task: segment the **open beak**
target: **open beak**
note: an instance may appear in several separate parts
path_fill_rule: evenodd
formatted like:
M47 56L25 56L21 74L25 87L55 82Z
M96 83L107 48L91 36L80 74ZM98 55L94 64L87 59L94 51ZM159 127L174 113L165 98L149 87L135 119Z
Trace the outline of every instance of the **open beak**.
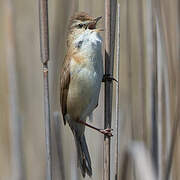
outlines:
M96 18L95 18L92 23L89 24L88 28L95 32L100 32L105 30L101 28L96 28L96 25L98 21L103 17L101 16Z
M102 28L97 28L93 30L96 32L101 32L105 30ZM103 17L101 16L94 19L95 20L95 24L97 24L97 22Z
M98 17L94 19L95 23L96 25L97 23L102 17L103 16L101 16L99 17Z

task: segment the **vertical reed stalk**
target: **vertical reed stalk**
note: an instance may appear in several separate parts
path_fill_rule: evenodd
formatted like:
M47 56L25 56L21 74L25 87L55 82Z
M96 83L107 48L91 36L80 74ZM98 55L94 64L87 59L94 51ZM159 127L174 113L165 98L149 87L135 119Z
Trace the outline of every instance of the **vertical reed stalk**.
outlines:
M158 132L158 179L160 180L164 179L162 178L163 174L163 166L162 155L163 157L162 145L163 141L162 136L162 94L163 94L162 90L162 86L163 76L162 78L163 68L162 60L163 58L162 45L162 41L160 36L160 32L159 23L157 17L156 18L157 42L157 95L158 99L157 108L157 112L158 120L157 118Z
M165 174L165 178L163 179L168 180L170 179L170 174L172 166L173 158L174 151L177 139L178 133L178 127L180 130L180 115L179 111L180 105L180 98L177 98L177 102L178 100L176 107L175 117L173 127L171 139L171 142L168 154L166 165Z
M114 49L115 31L115 25L116 9L116 5L117 1L115 0L106 0L105 3L105 74L108 75L113 76L114 56ZM105 129L107 128L111 128L112 108L112 100L113 82L111 81L106 81L105 84L105 114L104 125ZM110 137L105 136L104 139L104 172L103 174L104 178L102 179L106 180L110 180ZM112 12L113 9L113 14Z
M48 0L39 0L39 13L40 33L40 45L41 57L41 61L43 65L43 69L44 89L44 107L45 125L46 151L47 165L46 178L47 180L51 180L52 178L52 163L51 144L51 135L50 116L50 111L49 92L48 74L48 70L49 52L49 43L48 24Z
M169 84L169 74L168 70L167 59L164 65L163 74L164 78L163 82L164 80L165 96L165 112L166 120L165 118L166 127L165 132L166 130L166 161L169 157L169 155L171 144L171 118L170 105L170 101ZM170 173L168 169L167 169L164 171L168 174L168 178L166 180L170 180L173 178L170 175Z
M120 5L118 2L118 6L117 11L118 9L117 16L117 45L116 54L117 52L116 57L116 78L118 82L117 86L116 87L116 140L115 147L116 145L115 152L116 150L115 155L115 163L116 169L115 180L119 179L118 178L118 171L119 163L118 165L119 161L118 155L119 149L119 143L120 145L119 138L120 129L119 124L120 126L119 117L120 112L119 97L119 85L120 87L119 83L120 65Z
M110 57L110 53L111 37L110 35L111 31L111 0L106 0L105 3L105 72L106 74L110 74L110 67L109 65L111 61ZM112 82L105 82L105 114L104 125L105 129L111 127L111 123L112 105ZM104 136L104 175L103 179L106 180L110 180L110 137Z
M153 15L152 14L153 21L152 27L153 25L153 67L152 72L153 70L152 77L152 115L153 113L152 118L152 155L156 172L158 176L158 157L158 122L157 123L158 119L157 114L158 110L157 103L158 105L157 96L157 88L158 90L157 83L157 35L156 31L157 32L155 20L155 16ZM152 6L152 13L154 13L153 10L153 3Z
M153 106L154 108L154 97L153 99L154 90L153 85L154 87L153 80L154 72L153 53L153 20L152 5L152 1L150 0L145 0L147 1L142 1L145 6L143 14L144 18L144 22L145 40L145 59L146 57L145 67L146 77L145 75L146 86L145 90L146 108L146 115L145 119L146 119L148 124L152 124L153 126L153 121L155 112ZM148 140L151 142L152 141L154 136L152 134L152 138L148 136ZM150 133L147 134L151 134L153 132L152 128L149 128ZM153 147L153 142L152 145ZM152 151L153 153L153 150Z
M164 86L165 100L165 124L166 140L166 158L168 157L169 149L170 149L171 139L171 119L170 102L170 93L169 84L169 80L170 76L169 78L168 64L168 60L165 52L164 52L165 57L162 57L165 59L163 67L163 82Z

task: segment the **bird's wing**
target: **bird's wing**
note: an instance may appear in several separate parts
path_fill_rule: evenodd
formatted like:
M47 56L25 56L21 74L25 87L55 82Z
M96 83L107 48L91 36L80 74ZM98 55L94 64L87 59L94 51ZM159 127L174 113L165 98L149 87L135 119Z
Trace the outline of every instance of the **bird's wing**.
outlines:
M67 112L67 99L69 86L70 80L70 61L69 56L66 56L64 60L64 61L61 73L60 80L60 100L61 108L63 116L64 124L66 124L65 116Z

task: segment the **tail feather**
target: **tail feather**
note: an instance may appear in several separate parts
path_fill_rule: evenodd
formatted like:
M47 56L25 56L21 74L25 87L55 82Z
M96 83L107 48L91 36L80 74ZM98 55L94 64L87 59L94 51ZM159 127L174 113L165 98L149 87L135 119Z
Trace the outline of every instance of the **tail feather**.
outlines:
M83 177L85 177L86 173L91 177L92 175L91 161L86 142L84 134L82 136L78 136L75 134L74 133L76 145L77 147L78 161Z

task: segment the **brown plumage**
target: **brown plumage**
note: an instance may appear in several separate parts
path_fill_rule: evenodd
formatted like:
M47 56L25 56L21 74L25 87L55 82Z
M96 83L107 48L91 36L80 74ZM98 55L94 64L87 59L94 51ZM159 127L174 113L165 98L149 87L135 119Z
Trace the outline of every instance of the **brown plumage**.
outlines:
M69 29L68 34L71 34L74 28L74 27L71 26L77 21L83 21L81 22L86 21L93 21L93 18L88 15L87 13L83 12L78 12L80 13L75 13L75 15L71 17L68 28Z
M70 21L70 27L72 25L75 20L85 21L89 20L92 21L95 19L90 16L85 12L79 12L77 13L73 16L72 17Z
M70 60L70 56L68 55L66 55L63 65L63 71L61 71L60 89L60 100L61 108L63 116L64 123L66 126L65 114L66 116L67 110L67 98L68 92L70 81L70 65L69 67Z
M63 65L63 70L61 71L60 88L60 102L63 116L64 124L66 125L65 115L67 114L67 98L69 86L71 78L70 75L70 65L71 59L69 58L73 58L74 60L75 61L80 64L83 63L84 59L83 57L79 56L77 56L75 52L74 53L73 52L71 56L71 54L67 54L65 57L65 59Z
M63 69L62 69L60 77L61 77L60 84L60 102L62 110L63 117L64 123L65 125L66 123L65 116L67 112L67 98L69 86L70 80L70 71L69 67L71 59L69 58L72 58L73 54L75 54L74 56L74 60L80 63L83 61L83 56L82 58L77 56L74 47L71 47L68 51L67 55L65 57L63 65ZM71 17L69 25L69 29L67 43L67 46L69 46L69 44L68 42L72 42L71 33L72 35L73 29L72 27L71 27L74 22L78 20L83 22L88 20L93 21L94 19L85 12L77 12L79 13L75 13L75 15Z
M78 161L83 177L87 174L92 177L91 161L90 157L84 134L85 128L84 124L80 124L78 120L85 122L87 117L89 116L96 107L98 100L99 94L102 78L102 71L103 67L101 51L101 41L97 31L93 31L96 27L96 23L101 18L95 18L91 17L86 13L82 12L80 13L76 13L70 20L68 36L67 43L67 54L65 57L61 73L60 82L60 100L61 108L63 116L64 124L68 123L72 131L74 136L77 149ZM82 34L86 39L85 43L89 43L87 48L83 46L81 50L81 43L84 39L78 41ZM95 42L96 47L98 45L97 50L91 45ZM88 49L91 51L83 51ZM93 38L94 42L91 42Z

